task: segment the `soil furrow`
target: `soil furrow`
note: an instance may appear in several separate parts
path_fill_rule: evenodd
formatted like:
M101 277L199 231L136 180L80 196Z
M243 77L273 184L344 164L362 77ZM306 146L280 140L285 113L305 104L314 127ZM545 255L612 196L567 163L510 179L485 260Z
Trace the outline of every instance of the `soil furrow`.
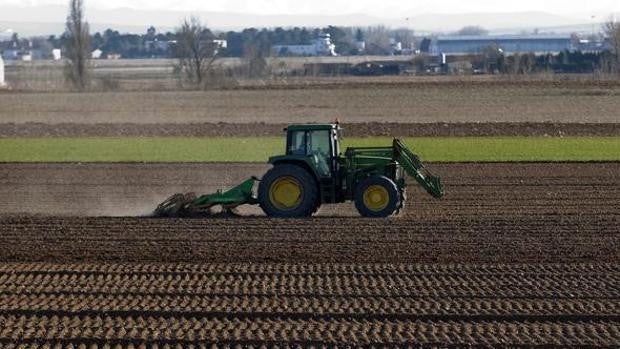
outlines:
M160 123L156 124L118 123L59 123L55 124L45 123L27 122L25 123L0 123L0 137L157 137L247 137L268 136L279 137L287 124L279 123ZM348 123L345 128L348 137L366 137L389 136L410 137L451 136L455 137L490 136L620 136L620 123L545 123L525 122L521 123L499 122L473 123L469 122L455 123L394 123L361 122L357 123Z
M255 319L249 320L235 319L181 318L150 318L89 317L0 316L0 321L7 326L0 332L0 342L5 343L27 343L35 340L85 342L96 340L112 343L123 342L169 343L174 340L178 343L195 343L199 341L240 342L320 343L331 344L398 344L403 345L408 343L454 345L504 345L509 342L518 345L577 346L591 345L614 346L620 332L620 322L576 322L558 323L533 321L526 323L506 321L466 322L438 321L399 321L315 320L311 321L283 319L269 320Z

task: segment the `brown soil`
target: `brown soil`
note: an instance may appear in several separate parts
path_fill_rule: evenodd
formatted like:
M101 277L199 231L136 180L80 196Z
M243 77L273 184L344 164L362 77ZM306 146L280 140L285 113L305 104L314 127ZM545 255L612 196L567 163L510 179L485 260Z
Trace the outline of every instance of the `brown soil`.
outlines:
M443 200L433 200L416 186L409 187L406 212L388 221L360 219L352 204L323 206L317 218L306 220L272 220L255 216L263 213L256 207L244 207L241 211L245 219L201 219L179 220L139 218L103 218L5 217L0 228L0 261L40 261L229 262L331 262L344 261L366 263L459 262L618 262L620 207L620 163L594 164L458 164L430 165L444 179L447 195ZM151 165L129 164L36 164L28 165L0 164L2 212L17 214L108 216L136 216L149 214L156 204L175 192L209 193L232 185L250 176L264 173L266 165L234 164L169 164Z
M97 93L25 93L15 92L0 94L0 119L4 123L21 123L33 122L50 124L63 123L97 124L106 123L172 124L187 123L286 123L329 122L338 117L343 123L386 122L409 123L527 122L572 123L618 123L618 111L620 107L620 83L616 81L574 81L570 80L540 81L477 81L401 79L372 80L366 81L318 84L283 84L279 86L248 86L234 90L119 92Z
M613 347L620 335L620 269L617 264L603 265L562 265L540 266L516 265L405 265L383 264L368 265L328 264L215 264L208 265L116 264L3 264L0 268L0 343L5 347L21 345L42 345L78 348L96 346L149 347L155 344L164 347L209 347L214 344L241 347L265 345L284 347L314 346L319 347L351 346L480 347Z
M62 123L58 124L32 123L18 124L12 123L0 124L0 138L22 137L148 137L169 136L182 137L271 136L281 136L283 128L288 124L244 123L237 124L227 123L150 124L123 123L95 124ZM388 136L404 137L411 136L620 136L620 123L593 123L587 124L575 123L390 123L366 122L348 124L344 125L346 135L355 137Z
M352 205L323 208L319 217L303 220L275 220L259 217L228 219L171 219L49 216L53 214L137 214L174 191L210 191L264 171L265 165L229 164L97 164L0 164L0 211L7 213L0 221L0 347L146 347L257 346L372 347L615 347L620 337L620 177L620 163L587 164L467 164L429 165L445 179L447 195L442 201L433 200L412 185L405 215L389 220L358 219ZM250 216L259 212L248 208L244 213Z

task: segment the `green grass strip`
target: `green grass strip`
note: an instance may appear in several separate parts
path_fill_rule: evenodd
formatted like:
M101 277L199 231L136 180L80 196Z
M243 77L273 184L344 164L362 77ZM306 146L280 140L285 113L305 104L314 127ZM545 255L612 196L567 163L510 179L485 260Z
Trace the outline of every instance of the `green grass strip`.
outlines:
M0 139L0 162L265 162L270 155L281 154L284 150L284 139L277 137L251 138L239 137L237 138L38 138ZM441 162L465 162L469 161L486 162L540 161L620 161L620 137L579 137L557 138L529 137L424 137L403 139L410 148L426 161ZM347 138L343 146L391 146L391 138Z

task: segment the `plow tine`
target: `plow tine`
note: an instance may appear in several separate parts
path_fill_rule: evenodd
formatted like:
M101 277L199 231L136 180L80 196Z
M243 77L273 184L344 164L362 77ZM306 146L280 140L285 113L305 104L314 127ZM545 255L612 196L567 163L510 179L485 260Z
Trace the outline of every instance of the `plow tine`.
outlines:
M170 197L160 204L156 208L153 215L155 217L178 217L182 216L187 213L187 206L191 204L195 198L195 194L191 193L186 194L175 194Z

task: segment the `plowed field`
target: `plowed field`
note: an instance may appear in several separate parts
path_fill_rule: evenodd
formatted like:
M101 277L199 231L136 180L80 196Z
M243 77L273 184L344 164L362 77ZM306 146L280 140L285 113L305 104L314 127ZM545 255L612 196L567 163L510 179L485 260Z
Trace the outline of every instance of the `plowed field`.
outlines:
M617 265L553 265L532 267L527 265L413 265L241 264L181 265L142 264L134 265L112 264L100 265L7 264L0 269L2 289L0 296L0 343L44 344L76 347L107 344L139 347L143 345L256 345L260 344L333 346L337 345L498 346L509 344L519 346L616 346L620 337L620 270Z
M311 220L273 220L262 217L257 209L244 209L245 218L168 220L136 217L171 192L191 190L209 192L265 170L264 165L134 164L2 164L0 172L0 250L0 347L125 348L153 347L257 347L261 345L285 347L415 346L420 347L619 347L620 341L620 167L618 163L584 164L459 164L431 165L445 180L447 197L437 202L411 186L406 214L389 220L360 219L351 205L327 207Z

